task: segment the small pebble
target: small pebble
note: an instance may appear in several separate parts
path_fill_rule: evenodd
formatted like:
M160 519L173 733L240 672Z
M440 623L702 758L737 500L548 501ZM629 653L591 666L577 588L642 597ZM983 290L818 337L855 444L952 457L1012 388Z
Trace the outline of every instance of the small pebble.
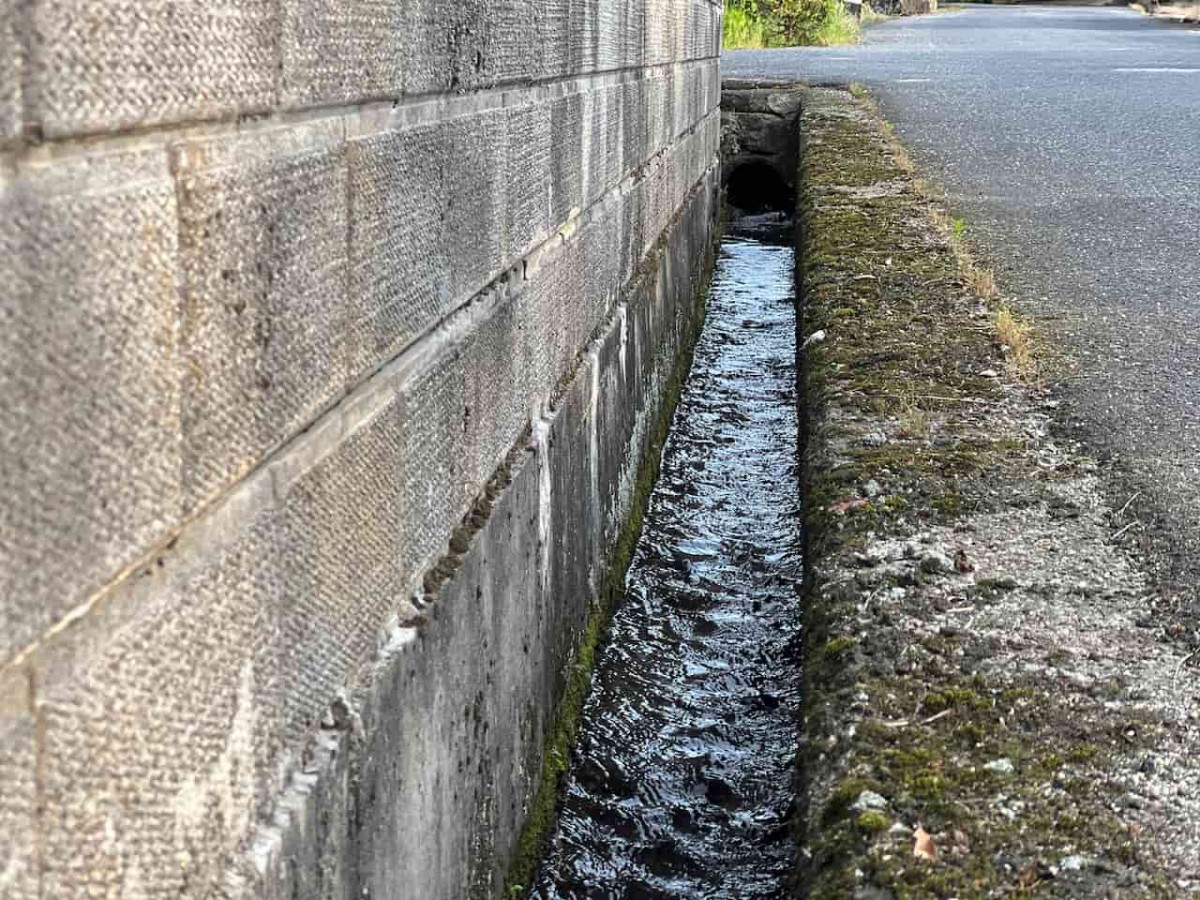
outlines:
M955 571L955 564L953 560L945 554L938 551L934 551L925 554L920 561L920 569L929 574L943 574Z
M1127 793L1122 798L1122 803L1126 808L1138 810L1143 808L1144 804L1143 798L1133 793Z
M868 790L863 790L854 803L852 809L857 812L861 812L884 809L888 808L888 801L881 795L875 792Z
M985 765L985 769L993 773L1009 775L1015 771L1015 767L1012 761L1007 758L1002 758L991 761Z

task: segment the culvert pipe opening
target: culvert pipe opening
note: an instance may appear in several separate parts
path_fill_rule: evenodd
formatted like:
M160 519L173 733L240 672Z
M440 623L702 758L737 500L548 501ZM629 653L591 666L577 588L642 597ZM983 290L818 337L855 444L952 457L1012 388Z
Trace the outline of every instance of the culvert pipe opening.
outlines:
M795 208L795 190L789 185L773 165L765 161L749 161L736 166L730 174L727 183L727 199L731 206L745 213L756 214L775 211L789 213Z

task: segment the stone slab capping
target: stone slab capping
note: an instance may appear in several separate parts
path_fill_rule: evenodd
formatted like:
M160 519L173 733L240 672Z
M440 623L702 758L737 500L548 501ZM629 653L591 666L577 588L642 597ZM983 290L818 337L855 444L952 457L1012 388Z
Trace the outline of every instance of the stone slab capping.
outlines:
M721 4L704 0L384 0L380 2L0 0L0 784L0 897L496 897L540 771L541 751L594 590L606 573L669 372L685 342L717 213Z

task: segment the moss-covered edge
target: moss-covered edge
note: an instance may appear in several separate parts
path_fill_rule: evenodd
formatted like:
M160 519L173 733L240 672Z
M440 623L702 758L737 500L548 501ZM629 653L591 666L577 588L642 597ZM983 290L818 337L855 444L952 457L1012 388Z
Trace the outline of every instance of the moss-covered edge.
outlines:
M607 566L607 573L581 635L574 659L567 674L565 687L544 747L537 789L527 814L505 881L504 897L516 899L528 895L537 867L557 819L558 803L571 752L576 743L583 706L586 699L598 648L616 607L624 592L626 575L642 530L645 513L660 470L662 452L684 383L691 368L696 340L703 328L717 247L724 230L725 209L721 208L713 222L713 232L695 278L690 281L694 305L673 366L665 385L631 499L630 513ZM635 293L654 283L651 275L669 249L668 242L678 219L674 220L644 262Z
M869 595L855 576L857 553L877 538L910 536L922 527L956 525L981 505L1003 508L985 487L998 484L1028 493L1039 490L1020 441L1001 431L981 434L979 417L962 414L1001 401L1002 387L982 369L1006 370L1006 358L990 317L969 314L988 295L945 218L914 177L911 164L864 92L817 88L807 93L802 113L798 216L799 354L805 571L797 895L814 898L918 898L1049 894L1076 897L1107 895L1124 873L1136 874L1142 895L1171 895L1151 853L1114 814L1110 770L1119 763L1122 736L1154 729L1136 715L1088 717L1055 687L1015 673L1003 678L972 673L969 659L986 647L968 634L935 634L917 648L930 662L917 676L894 666L909 638L886 617L871 617ZM874 424L913 418L915 432L925 414L939 416L944 441L869 440ZM955 836L936 866L914 858L911 832L892 833L892 821ZM1104 866L1067 877L1050 866L1067 852L1101 860ZM1021 804L1022 814L1011 821L988 804L1001 792ZM865 791L887 796L887 814L858 802ZM981 597L1008 587L980 580L973 588ZM917 591L905 615L929 616ZM1016 777L993 765L1000 759L1012 764ZM861 489L875 480L877 498Z

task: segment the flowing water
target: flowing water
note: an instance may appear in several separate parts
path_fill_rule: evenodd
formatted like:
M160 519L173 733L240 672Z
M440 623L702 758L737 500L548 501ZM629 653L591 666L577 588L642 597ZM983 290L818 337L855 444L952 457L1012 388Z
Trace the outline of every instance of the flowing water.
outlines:
M627 580L626 592L597 661L557 825L531 893L537 898L781 898L795 860L791 827L797 742L800 559L795 358L794 258L790 230L776 226L774 236L760 228L730 232L720 250L704 327L674 420L663 463Z

